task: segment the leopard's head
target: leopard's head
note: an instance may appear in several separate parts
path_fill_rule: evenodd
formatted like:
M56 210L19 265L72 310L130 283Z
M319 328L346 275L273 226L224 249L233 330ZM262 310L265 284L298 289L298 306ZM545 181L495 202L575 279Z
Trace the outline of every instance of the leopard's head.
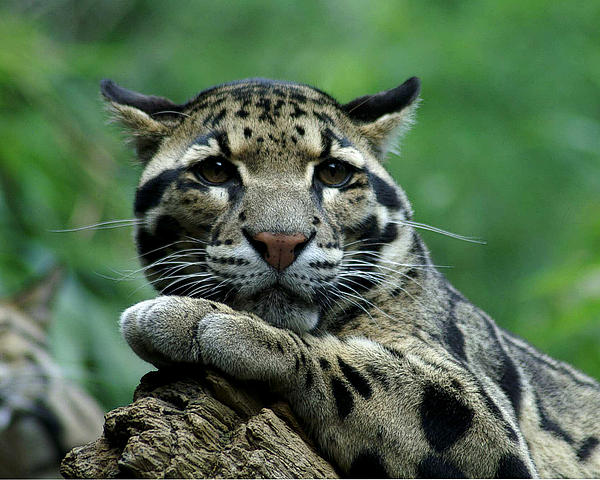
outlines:
M128 127L144 169L135 198L135 214L141 221L136 234L137 247L147 277L162 294L193 296L217 300L240 310L252 311L274 325L301 331L315 329L322 320L360 302L368 290L390 287L385 274L373 266L390 267L406 258L412 245L411 230L402 223L412 216L406 196L382 166L382 161L394 139L410 126L419 90L419 80L413 77L396 88L341 104L325 93L306 85L261 79L242 80L205 90L188 102L179 105L165 98L131 92L108 80L102 81L102 92L115 116Z

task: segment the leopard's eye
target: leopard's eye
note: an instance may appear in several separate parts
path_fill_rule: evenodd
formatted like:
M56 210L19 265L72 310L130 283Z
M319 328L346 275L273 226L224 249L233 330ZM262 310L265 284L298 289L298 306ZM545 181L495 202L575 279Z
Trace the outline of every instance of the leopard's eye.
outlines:
M200 180L212 185L219 185L225 183L235 177L236 173L236 169L235 166L223 158L219 157L210 157L197 164L192 168L192 173Z
M341 162L333 160L328 160L318 165L315 172L318 179L324 184L329 187L340 187L346 184L351 179L353 172L351 168L345 164Z

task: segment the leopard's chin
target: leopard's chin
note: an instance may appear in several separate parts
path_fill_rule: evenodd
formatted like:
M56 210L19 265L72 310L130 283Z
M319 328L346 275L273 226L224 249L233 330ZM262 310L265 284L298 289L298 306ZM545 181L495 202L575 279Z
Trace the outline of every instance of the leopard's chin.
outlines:
M243 310L256 314L268 323L278 327L292 330L299 333L307 332L313 329L317 326L319 319L319 309L317 305L308 302L300 297L289 291L280 287L273 287L264 290L250 297L236 299L231 306L236 309Z

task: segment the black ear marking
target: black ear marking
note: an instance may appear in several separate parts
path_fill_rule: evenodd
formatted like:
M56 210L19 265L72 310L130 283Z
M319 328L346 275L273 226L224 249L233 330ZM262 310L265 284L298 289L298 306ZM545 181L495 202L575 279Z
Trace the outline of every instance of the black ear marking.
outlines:
M374 121L383 115L400 111L414 102L418 96L420 91L420 80L416 77L411 77L398 87L372 95L361 96L342 106L342 108L350 118L364 122Z
M110 79L103 79L100 83L101 92L105 98L119 104L131 106L143 111L149 115L152 115L163 111L174 112L182 112L186 104L179 105L166 98L156 96L146 95L123 88Z

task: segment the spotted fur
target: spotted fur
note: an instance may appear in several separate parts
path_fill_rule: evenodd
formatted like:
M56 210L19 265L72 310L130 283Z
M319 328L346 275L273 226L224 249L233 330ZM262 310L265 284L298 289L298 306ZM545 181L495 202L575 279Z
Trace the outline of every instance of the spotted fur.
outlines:
M135 199L135 214L141 221L135 238L146 275L163 296L130 307L120 318L123 335L140 357L159 366L176 362L193 362L216 366L236 378L265 381L287 399L321 449L349 476L438 477L600 477L600 389L598 383L567 365L547 357L499 327L453 287L432 265L428 251L412 225L412 210L405 195L381 164L393 140L410 126L420 87L415 77L394 89L341 104L325 93L304 85L260 79L245 80L210 88L184 104L137 94L106 80L101 87L112 111L130 130L144 169ZM272 267L254 239L260 231L305 237L290 266L281 270ZM223 184L211 185L197 175L198 165L215 158L232 164L236 174ZM351 171L350 180L334 187L323 183L314 172L325 162L339 162Z

